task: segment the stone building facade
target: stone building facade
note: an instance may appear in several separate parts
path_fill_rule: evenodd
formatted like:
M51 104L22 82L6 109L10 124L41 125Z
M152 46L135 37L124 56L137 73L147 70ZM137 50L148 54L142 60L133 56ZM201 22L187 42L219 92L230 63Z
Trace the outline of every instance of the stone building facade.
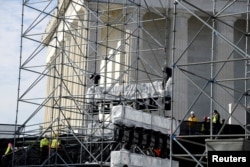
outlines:
M246 51L248 37L245 32L248 23L246 21L247 15L241 11L246 11L246 2L242 0L232 3L230 7L227 6L227 1L223 0L217 2L215 7L213 2L205 0L175 1L158 1L154 3L137 0L131 1L126 0L112 1L87 1L79 0L74 2L68 1L59 1L59 7L47 27L43 40L48 47L47 65L50 69L48 76L47 90L48 100L45 113L45 119L46 125L54 124L75 127L80 127L90 120L95 120L97 116L90 114L96 107L87 103L86 92L93 84L89 76L97 72L101 77L99 85L107 89L114 86L144 83L163 80L162 66L167 65L173 69L172 100L171 110L162 111L162 101L158 98L159 110L156 114L163 114L167 116L173 116L179 120L185 120L191 110L195 111L200 120L205 116L211 116L213 109L217 109L220 113L222 118L229 118L228 112L233 112L234 117L227 120L233 123L245 122L245 114L248 98L244 94L249 87L246 62L249 55ZM228 107L232 105L232 111Z

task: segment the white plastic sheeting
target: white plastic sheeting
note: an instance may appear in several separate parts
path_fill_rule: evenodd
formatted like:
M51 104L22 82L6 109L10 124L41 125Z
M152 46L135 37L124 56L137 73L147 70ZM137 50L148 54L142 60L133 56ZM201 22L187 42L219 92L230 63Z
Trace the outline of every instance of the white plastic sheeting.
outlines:
M172 133L175 130L178 125L178 121L174 120L176 119L167 118L157 115L155 115L138 110L136 110L130 106L126 106L118 105L119 106L114 106L112 109L112 122L113 124L124 125L128 127L141 127L145 129L151 129L155 131L158 131L164 134L171 134L171 124L173 120L173 129ZM179 130L174 134L179 135Z
M166 86L165 90L162 90L162 82L160 81L155 81L152 83L143 83L124 85L114 86L111 88L107 88L105 91L104 87L100 86L95 87L93 86L88 89L86 94L87 102L89 102L101 100L118 100L116 101L122 100L120 96L124 99L137 99L135 98L143 99L155 97L170 96L171 96L172 88L171 89L172 78L169 78L166 84Z
M98 121L95 122L87 124L87 127L83 129L77 129L77 133L86 135L94 137L103 138L109 139L113 137L113 130L114 128L112 123L108 123L106 122L102 123Z
M130 153L129 151L125 150L121 150L119 151L112 151L111 154L111 167L120 167L124 165L126 165L129 167L177 167L179 166L179 162L177 161L172 161L172 162L168 159L166 157L166 159L155 157L148 156L140 154Z

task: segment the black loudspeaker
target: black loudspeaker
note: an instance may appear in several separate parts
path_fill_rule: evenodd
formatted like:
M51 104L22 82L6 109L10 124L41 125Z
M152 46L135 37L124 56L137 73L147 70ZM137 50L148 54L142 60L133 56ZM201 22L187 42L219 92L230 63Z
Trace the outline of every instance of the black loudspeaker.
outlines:
M153 132L153 138L152 143L152 147L156 149L157 148L161 148L162 141L161 137L161 133L159 132Z
M124 127L124 140L125 144L124 142L124 148L128 150L129 150L133 143L134 135L134 127Z
M164 134L161 135L162 140L161 147L161 153L160 157L162 158L166 158L167 157L169 153L168 154L167 144L167 140L168 136Z
M124 128L125 127L121 126L114 125L114 141L118 142L122 142L124 134Z
M246 127L249 132L250 130L250 108L247 108L246 117ZM250 138L248 135L248 140L250 140Z
M143 136L143 128L135 128L134 131L134 137L133 144L135 144L139 146L140 148L142 146Z
M145 148L149 148L151 144L151 139L152 133L151 135L151 130L145 130L144 128L143 133L143 137L142 144Z

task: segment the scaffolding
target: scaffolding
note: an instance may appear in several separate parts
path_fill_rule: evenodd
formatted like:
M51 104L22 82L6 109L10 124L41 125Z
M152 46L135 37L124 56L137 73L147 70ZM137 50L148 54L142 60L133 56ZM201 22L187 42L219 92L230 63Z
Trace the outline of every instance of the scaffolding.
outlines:
M250 69L249 64L249 16L250 0L244 0L115 0L23 0L22 7L22 21L18 97L15 123L20 126L16 129L14 144L21 149L13 154L11 162L12 166L49 166L53 165L70 166L105 166L134 165L146 167L142 160L144 156L153 158L144 162L151 166L187 166L207 166L206 156L207 156L206 140L229 139L249 139L249 125L250 121L249 108L250 87L249 82ZM40 160L39 143L41 138L46 135L51 141L53 137L60 141L61 146L50 152L46 159ZM215 129L213 122L209 123L210 130L205 134L198 129L202 126L202 120L204 116L212 118L213 110L218 110L223 121L219 129ZM189 134L187 119L191 110L199 117L194 136ZM159 147L162 151L160 156L155 152ZM123 157L130 157L130 161L123 162ZM230 129L237 125L237 133Z

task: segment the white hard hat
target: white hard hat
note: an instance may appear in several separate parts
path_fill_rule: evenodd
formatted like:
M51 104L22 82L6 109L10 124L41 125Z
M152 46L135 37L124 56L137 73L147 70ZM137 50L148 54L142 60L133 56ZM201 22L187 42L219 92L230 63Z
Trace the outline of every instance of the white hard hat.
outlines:
M194 111L191 111L190 114L194 114Z

